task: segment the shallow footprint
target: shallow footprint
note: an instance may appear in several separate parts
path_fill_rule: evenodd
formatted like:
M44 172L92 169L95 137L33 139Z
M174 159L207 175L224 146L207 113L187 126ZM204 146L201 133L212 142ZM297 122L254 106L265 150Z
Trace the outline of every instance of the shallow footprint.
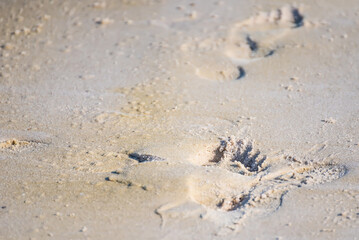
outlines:
M188 64L194 73L199 77L203 79L221 81L225 81L238 79L242 77L243 73L243 69L240 68L232 63L228 58L224 57L219 54L211 53L198 53L197 55L187 54L190 56L186 56Z
M245 63L251 60L259 59L270 56L275 53L278 48L276 41L293 29L303 25L303 17L298 8L291 6L283 6L282 8L270 11L271 12L261 12L255 16L235 24L229 31L227 44L225 50L226 55L236 62L241 63Z

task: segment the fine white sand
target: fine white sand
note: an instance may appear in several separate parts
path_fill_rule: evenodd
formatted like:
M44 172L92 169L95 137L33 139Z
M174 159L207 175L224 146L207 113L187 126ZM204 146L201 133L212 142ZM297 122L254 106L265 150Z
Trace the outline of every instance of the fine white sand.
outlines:
M325 0L292 2L284 1L198 0L194 1L142 0L73 1L67 0L1 0L0 8L0 239L356 239L359 235L359 48L359 6L356 1Z

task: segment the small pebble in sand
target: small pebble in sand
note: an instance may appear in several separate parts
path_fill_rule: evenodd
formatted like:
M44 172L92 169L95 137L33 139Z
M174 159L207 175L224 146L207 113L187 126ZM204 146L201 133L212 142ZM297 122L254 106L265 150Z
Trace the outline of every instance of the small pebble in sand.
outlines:
M46 14L41 18L46 21L47 21L51 19L51 16Z
M198 15L196 11L191 11L193 12L188 13L189 18L192 19L196 19Z
M321 229L320 232L335 232L335 229Z
M96 18L95 21L96 24L103 26L111 24L114 22L112 19L108 18Z
M82 25L82 22L78 21L76 21L73 23L74 24L72 25L77 27Z
M102 9L106 7L106 2L96 2L92 4L92 6L93 8Z
M43 26L43 24L39 24L35 25L32 29L32 32L37 33L41 33L43 29L44 24Z
M123 22L127 25L129 25L133 24L133 20L128 19Z
M326 123L335 124L336 122L336 120L330 117L330 118L325 119L321 120L322 122Z
M80 75L79 78L85 80L94 79L95 77L96 76L91 74L88 74L84 75Z
M15 46L11 43L6 43L0 47L3 49L6 50L12 50L14 47Z
M81 228L80 232L86 232L87 231L87 227L85 226Z
M31 30L29 28L25 27L23 27L21 31L26 35L30 34Z
M21 30L14 30L16 31L12 32L12 36L13 35L17 36L21 34Z
M294 90L292 85L287 85L289 86L285 86L284 89L289 91L293 91Z
M61 50L62 52L66 53L70 53L72 49L71 48L70 46L67 46Z

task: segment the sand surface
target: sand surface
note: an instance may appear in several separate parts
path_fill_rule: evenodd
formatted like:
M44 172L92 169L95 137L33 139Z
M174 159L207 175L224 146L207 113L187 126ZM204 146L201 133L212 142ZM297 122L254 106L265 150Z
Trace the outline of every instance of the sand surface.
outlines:
M304 0L296 3L282 0L193 0L115 0L97 1L43 0L1 0L0 8L0 239L358 239L359 234L359 6L356 0Z

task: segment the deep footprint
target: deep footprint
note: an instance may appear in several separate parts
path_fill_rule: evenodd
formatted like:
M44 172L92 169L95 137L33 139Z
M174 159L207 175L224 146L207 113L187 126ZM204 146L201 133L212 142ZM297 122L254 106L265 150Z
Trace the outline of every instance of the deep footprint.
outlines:
M261 151L255 148L254 142L234 137L230 137L215 144L210 144L201 148L205 153L199 152L196 156L192 156L188 163L172 163L162 158L146 154L129 154L131 158L138 162L110 176L107 180L121 184L129 188L139 187L143 190L150 192L163 190L162 194L175 196L172 201L158 207L155 213L161 216L163 222L175 216L199 216L225 227L230 226L241 226L241 221L250 215L264 215L275 211L280 208L284 200L283 196L292 189L334 181L345 175L347 170L344 166L328 163L315 163L311 161L302 161L290 156L281 155L271 156L264 155ZM183 207L187 205L193 206L190 208Z
M344 176L346 172L346 167L329 163L322 164L309 162L307 161L303 162L292 157L284 156L278 161L272 162L265 156L261 155L260 150L255 150L252 142L231 137L222 141L214 153L213 159L209 159L208 163L203 166L209 168L213 172L217 169L224 169L230 176L233 172L238 175L238 183L234 184L235 176L230 177L224 185L215 181L208 181L200 178L209 176L195 177L190 185L193 200L200 204L212 209L220 211L238 211L237 219L240 219L251 208L262 208L266 211L276 210L281 204L282 196L291 189L301 187L307 185L319 184L332 181ZM231 189L227 185L234 185Z

